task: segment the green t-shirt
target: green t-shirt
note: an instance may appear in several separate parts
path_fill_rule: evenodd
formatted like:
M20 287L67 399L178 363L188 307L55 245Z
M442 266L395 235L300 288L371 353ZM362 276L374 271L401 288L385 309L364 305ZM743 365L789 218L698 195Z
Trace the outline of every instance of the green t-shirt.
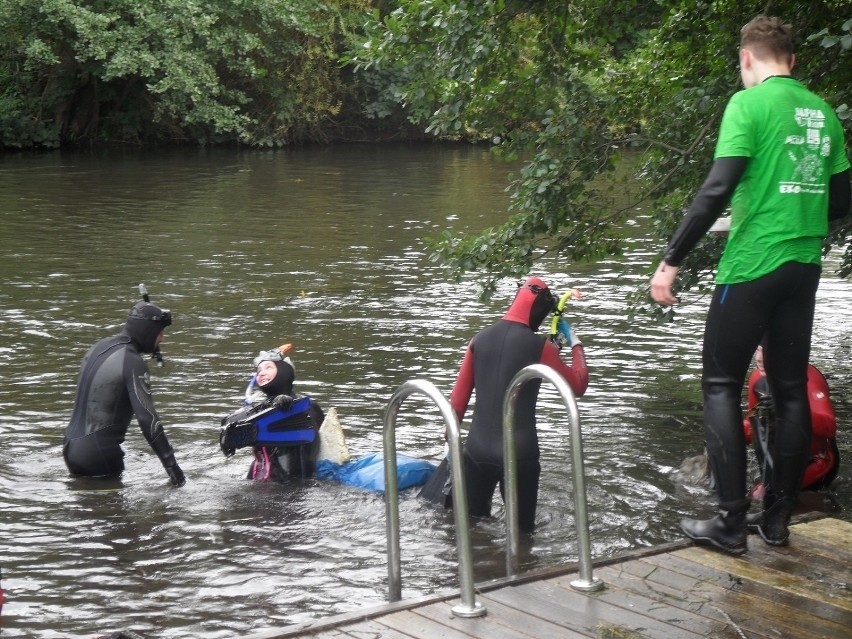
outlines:
M828 230L828 183L831 176L849 168L841 124L829 105L793 78L771 77L759 85L736 93L728 103L721 124L715 157L749 157L748 165L733 195L731 203L731 228L716 279L717 283L733 283L751 281L769 273L788 261L820 264L822 242Z

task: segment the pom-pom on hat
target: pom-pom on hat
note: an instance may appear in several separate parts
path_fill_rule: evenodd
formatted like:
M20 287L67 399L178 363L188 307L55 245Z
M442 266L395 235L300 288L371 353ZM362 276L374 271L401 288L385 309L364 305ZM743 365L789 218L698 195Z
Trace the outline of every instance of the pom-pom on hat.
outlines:
M293 344L288 343L267 351L260 351L253 361L253 366L256 368L262 361L287 361L292 363L287 355L293 350Z

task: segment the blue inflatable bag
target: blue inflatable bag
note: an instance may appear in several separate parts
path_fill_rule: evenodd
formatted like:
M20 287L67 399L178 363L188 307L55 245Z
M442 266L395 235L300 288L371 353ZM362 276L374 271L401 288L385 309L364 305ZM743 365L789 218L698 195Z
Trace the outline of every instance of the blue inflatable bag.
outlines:
M326 460L317 461L316 474L317 478L334 480L344 484L383 493L385 489L384 480L384 462L382 453L374 453L343 464L339 464ZM422 485L428 481L436 469L435 465L425 460L397 453L397 474L399 490Z

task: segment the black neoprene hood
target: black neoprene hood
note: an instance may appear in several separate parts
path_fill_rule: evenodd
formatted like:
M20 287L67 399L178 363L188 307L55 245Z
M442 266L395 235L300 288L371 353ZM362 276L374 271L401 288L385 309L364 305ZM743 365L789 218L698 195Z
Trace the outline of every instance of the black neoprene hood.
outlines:
M130 310L125 326L125 330L142 353L152 353L156 347L156 338L164 329L172 323L171 313L149 302L138 302Z

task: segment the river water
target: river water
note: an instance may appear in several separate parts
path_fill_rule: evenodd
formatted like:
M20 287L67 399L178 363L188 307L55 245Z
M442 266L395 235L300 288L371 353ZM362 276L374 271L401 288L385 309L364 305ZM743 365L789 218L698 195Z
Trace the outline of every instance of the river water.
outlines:
M479 302L474 281L455 285L428 259L423 239L447 228L479 230L505 217L507 167L479 147L349 146L275 152L199 151L0 156L0 564L7 599L0 622L1 637L78 638L129 629L148 637L230 637L379 604L387 599L385 512L382 496L316 479L284 486L247 482L248 452L225 459L218 448L219 419L239 405L255 352L289 341L295 345L297 389L338 412L353 456L381 450L383 410L395 389L408 379L429 379L448 397L468 337L500 316L513 295L514 282L505 280L491 302ZM677 472L683 460L701 452L700 343L707 300L691 293L675 324L659 325L643 317L629 318L625 297L644 282L658 247L646 234L648 211L637 210L625 230L629 238L624 256L586 266L547 261L537 267L557 291L578 286L584 297L570 306L569 317L587 347L592 386L580 402L593 557L677 539L679 518L712 511L713 497L700 482L686 480ZM166 367L151 366L155 400L188 482L175 490L135 426L127 433L125 475L116 481L71 479L61 457L62 432L71 410L79 361L92 342L118 331L141 283L176 317L163 345ZM540 404L542 475L537 530L522 558L524 569L576 561L567 424L557 394L544 384ZM457 586L453 516L422 502L409 490L401 501L403 598ZM848 424L852 391L852 345L847 326L852 287L831 274L832 254L819 293L813 360L828 377L840 422L839 445L844 463L852 458ZM398 450L434 460L441 457L443 424L435 407L413 395L399 412ZM472 526L476 582L503 576L505 535L498 497L493 519ZM852 493L847 462L830 492L807 495L807 506L851 519Z

